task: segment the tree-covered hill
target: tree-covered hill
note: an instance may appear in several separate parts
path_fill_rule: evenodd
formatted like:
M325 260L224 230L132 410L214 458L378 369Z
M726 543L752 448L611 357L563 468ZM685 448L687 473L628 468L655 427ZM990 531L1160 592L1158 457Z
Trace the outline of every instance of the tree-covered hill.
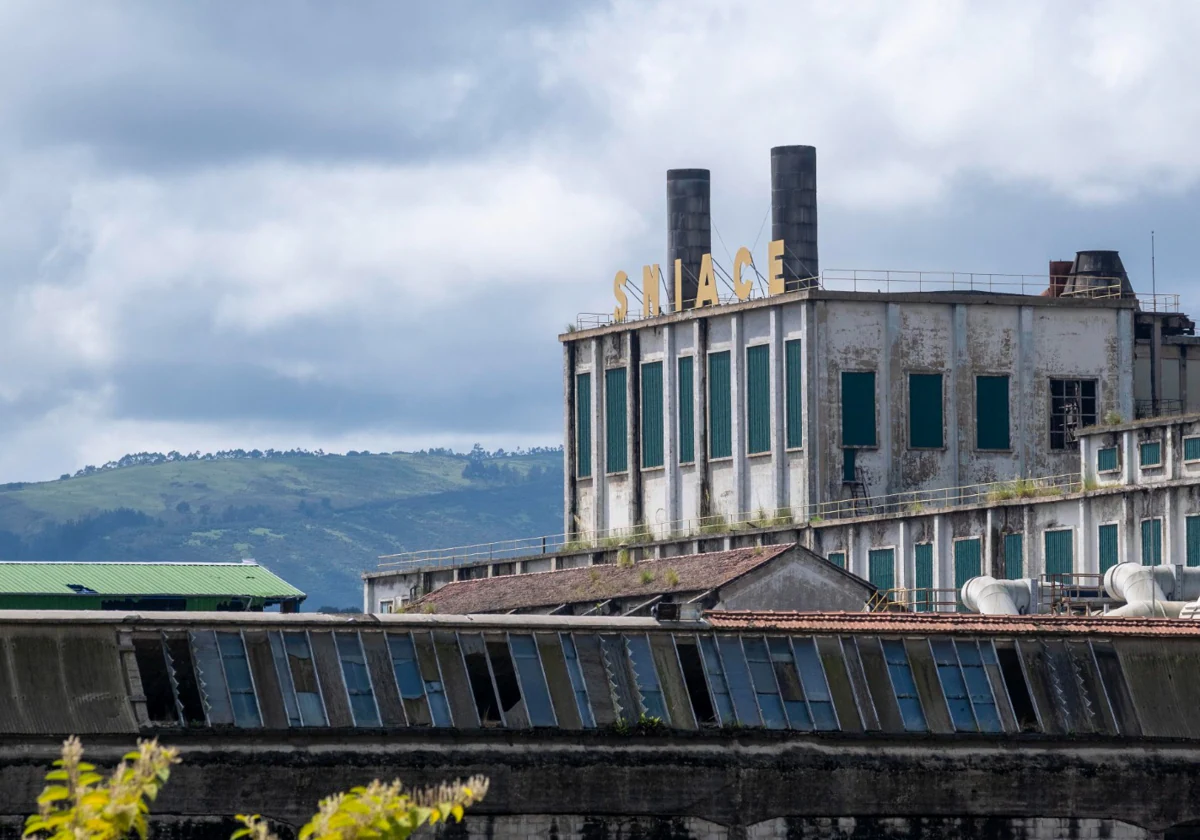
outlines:
M308 593L306 608L361 605L360 572L375 567L378 554L551 533L561 530L562 490L562 451L546 450L517 454L485 453L478 449L468 456L445 452L331 455L305 452L232 452L206 456L144 453L54 481L0 485L0 559L226 561L252 557Z

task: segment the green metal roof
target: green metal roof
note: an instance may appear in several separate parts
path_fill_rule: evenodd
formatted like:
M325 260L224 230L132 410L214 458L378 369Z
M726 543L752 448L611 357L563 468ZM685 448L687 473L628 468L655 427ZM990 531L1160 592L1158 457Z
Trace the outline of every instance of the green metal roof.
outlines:
M17 595L51 594L55 595L88 594L82 587L101 595L124 596L164 595L187 596L246 596L277 600L304 599L305 593L255 563L61 562L0 562L0 594Z

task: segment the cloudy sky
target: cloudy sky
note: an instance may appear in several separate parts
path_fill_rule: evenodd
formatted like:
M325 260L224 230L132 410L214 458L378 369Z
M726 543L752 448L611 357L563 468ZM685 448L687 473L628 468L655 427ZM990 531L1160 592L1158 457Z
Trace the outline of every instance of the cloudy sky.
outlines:
M560 353L555 336L580 311L609 311L612 272L664 259L666 168L700 166L712 169L714 224L729 249L756 242L769 201L769 147L792 142L818 146L822 266L1044 273L1046 261L1085 248L1119 248L1138 291L1149 291L1149 231L1157 230L1158 285L1200 311L1190 249L1200 215L1200 2L709 2L320 2L215 0L199 3L3 0L0 4L0 360L0 481L44 479L132 451L305 446L330 450L529 445L560 442Z

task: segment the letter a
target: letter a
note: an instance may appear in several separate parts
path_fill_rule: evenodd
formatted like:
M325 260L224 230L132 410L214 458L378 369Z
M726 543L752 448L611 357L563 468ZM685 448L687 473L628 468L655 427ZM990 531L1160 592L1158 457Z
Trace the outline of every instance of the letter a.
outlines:
M696 296L695 307L699 308L707 304L714 306L720 304L712 266L711 254L704 254L702 257L698 281L698 287Z

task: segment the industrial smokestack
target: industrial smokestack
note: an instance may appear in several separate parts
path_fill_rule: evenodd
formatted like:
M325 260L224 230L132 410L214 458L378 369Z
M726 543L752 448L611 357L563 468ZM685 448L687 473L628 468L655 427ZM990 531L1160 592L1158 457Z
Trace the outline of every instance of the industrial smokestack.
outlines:
M1109 297L1136 298L1135 294L1117 251L1078 251L1062 294L1064 296Z
M816 285L813 279L819 277L817 227L816 150L813 146L795 145L771 148L772 228L772 240L784 240L783 271L786 291L790 291Z
M667 297L674 309L674 264L677 259L682 261L682 287L683 309L694 307L702 256L711 252L710 173L708 169L676 169L667 171L667 203L668 225L667 262L663 269L663 279L667 289Z

